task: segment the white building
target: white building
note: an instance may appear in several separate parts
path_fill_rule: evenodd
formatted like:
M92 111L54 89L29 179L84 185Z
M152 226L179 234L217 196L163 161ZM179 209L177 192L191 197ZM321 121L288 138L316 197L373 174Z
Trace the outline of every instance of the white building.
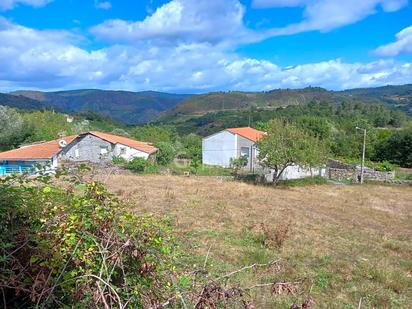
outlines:
M225 167L230 167L230 161L233 157L235 159L245 155L248 159L248 163L246 168L252 171L257 167L257 159L258 151L256 143L261 138L267 133L248 127L243 127L241 128L230 128L216 133L202 139L202 158L203 164L220 166Z
M264 169L259 165L258 156L259 151L257 145L257 141L265 136L267 133L248 127L243 127L239 128L229 128L202 139L202 158L203 164L225 167L230 167L230 161L233 157L235 159L245 155L248 159L246 169L252 172L258 172L264 174L266 179L269 181L273 180L273 170ZM301 167L297 165L293 165L286 168L280 178L284 180L301 178L315 176L325 176L326 169L322 168L314 168L310 169Z

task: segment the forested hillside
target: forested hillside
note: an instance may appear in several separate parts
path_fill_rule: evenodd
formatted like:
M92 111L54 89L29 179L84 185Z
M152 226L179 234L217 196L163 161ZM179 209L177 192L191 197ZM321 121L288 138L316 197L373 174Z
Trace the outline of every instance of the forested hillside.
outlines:
M301 89L277 89L266 92L221 92L209 93L191 97L178 105L174 108L164 113L160 119L171 116L190 115L197 115L209 112L223 111L245 109L249 109L254 107L270 109L292 105L304 105L310 102L324 102L336 104L345 102L384 103L377 97L360 97L342 92L329 91L325 89L317 87L309 87Z
M87 112L92 112L111 117L114 120L127 124L133 124L144 123L152 120L161 112L172 108L189 96L182 94L172 94L150 91L141 92L115 91L87 89L85 90L79 90L52 92L28 91L18 91L11 93L13 96L7 95L22 103L9 104L8 101L4 102L0 99L0 104L21 108L34 108L30 105L36 104L41 108L47 108L66 113Z
M404 111L412 115L412 83L407 85L397 86L386 86L374 88L361 88L344 91L344 93L354 95L365 98L372 98L379 99L386 103Z

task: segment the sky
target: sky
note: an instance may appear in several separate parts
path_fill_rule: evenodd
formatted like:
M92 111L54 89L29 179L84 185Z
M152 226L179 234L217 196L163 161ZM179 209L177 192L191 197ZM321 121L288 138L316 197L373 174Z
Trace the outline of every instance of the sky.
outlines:
M412 83L412 5L406 0L150 0L0 0L0 92L6 92L21 89L28 89L48 91L91 88L139 91L150 90L180 93L202 93L212 91L265 91L277 88L297 88L316 86L334 90Z

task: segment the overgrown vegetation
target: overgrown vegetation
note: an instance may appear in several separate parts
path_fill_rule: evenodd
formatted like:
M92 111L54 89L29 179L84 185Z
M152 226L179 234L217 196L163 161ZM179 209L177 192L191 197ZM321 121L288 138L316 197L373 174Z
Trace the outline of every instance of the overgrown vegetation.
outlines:
M11 176L0 180L0 304L6 308L53 308L60 307L83 308L167 308L171 307L204 308L254 308L248 292L252 289L269 288L278 294L295 293L300 287L300 282L279 281L277 274L280 269L280 261L276 260L265 263L255 263L218 275L209 272L207 255L201 267L189 263L196 254L182 251L167 220L150 216L141 216L132 214L129 207L107 191L102 184L80 173L72 174L58 173L56 179L46 175L29 178L25 175ZM230 285L229 280L237 274L264 271L268 281L251 286ZM276 246L281 245L283 238L276 239ZM281 238L285 231L274 233ZM308 294L307 301L312 300Z

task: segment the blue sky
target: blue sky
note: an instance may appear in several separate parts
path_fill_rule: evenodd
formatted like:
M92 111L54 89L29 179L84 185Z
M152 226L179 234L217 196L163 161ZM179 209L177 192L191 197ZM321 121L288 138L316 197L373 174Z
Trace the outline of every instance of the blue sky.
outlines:
M169 0L0 0L0 91L11 91L17 89L55 90L81 88L92 88L134 90L150 90L198 93L219 90L261 91L277 88L298 88L312 85L338 90L350 88L412 83L412 6L405 0Z

